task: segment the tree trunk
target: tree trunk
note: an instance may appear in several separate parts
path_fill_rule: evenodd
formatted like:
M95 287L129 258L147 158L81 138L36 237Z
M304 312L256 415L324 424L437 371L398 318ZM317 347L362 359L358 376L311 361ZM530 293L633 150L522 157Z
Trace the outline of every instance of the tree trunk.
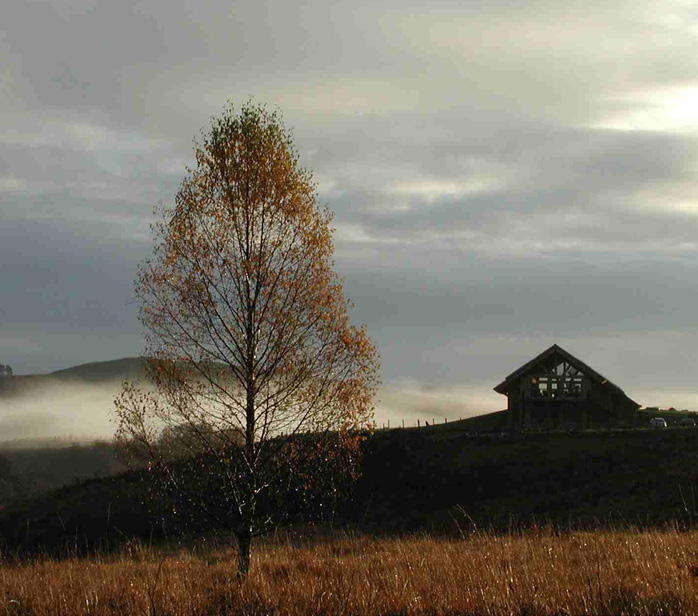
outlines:
M250 560L252 540L252 534L248 531L243 531L237 535L238 551L238 577L241 581L247 579L250 567Z

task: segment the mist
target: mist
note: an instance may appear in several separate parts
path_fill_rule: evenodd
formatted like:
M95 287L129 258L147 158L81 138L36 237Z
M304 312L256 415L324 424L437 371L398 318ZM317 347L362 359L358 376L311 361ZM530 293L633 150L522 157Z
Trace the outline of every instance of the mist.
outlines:
M113 402L121 387L121 380L93 383L72 380L68 382L47 378L29 387L24 387L16 394L0 397L0 442L22 439L60 438L74 440L110 439L114 436ZM389 423L396 427L404 421L406 426L416 426L419 419L422 426L425 421L440 423L499 410L506 405L506 400L485 388L436 386L412 381L401 381L383 385L376 396L375 420L378 426Z
M96 384L81 382L61 382L47 379L30 388L25 388L16 394L0 398L0 441L43 438L68 438L76 440L101 439L112 438L115 426L110 422L114 399L120 388L120 381Z
M13 395L0 397L0 442L22 439L36 439L55 438L74 440L110 439L114 436L113 402L121 387L121 380L93 383L78 381L65 382L48 378ZM489 387L436 385L410 380L403 380L385 384L379 388L376 398L375 420L378 427L386 426L397 427L404 423L405 427L436 423L456 420L506 409L506 398L495 393ZM648 389L632 391L633 397L644 406L674 407L680 409L698 407L698 395L692 392L660 391Z
M422 426L426 421L430 424L470 417L500 410L506 407L506 399L487 388L472 386L435 386L414 381L401 381L380 387L377 397L375 416L376 423L380 427L390 422L391 427L401 426L404 419L405 427L417 426L417 420Z

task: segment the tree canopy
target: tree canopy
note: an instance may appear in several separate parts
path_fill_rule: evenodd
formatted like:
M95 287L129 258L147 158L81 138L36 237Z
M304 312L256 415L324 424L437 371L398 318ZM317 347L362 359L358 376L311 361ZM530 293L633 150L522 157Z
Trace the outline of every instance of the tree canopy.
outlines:
M359 435L371 420L378 375L378 355L364 328L351 325L341 280L333 271L332 214L318 204L312 174L300 166L291 134L283 125L279 114L249 102L237 113L229 106L196 147L196 168L189 170L177 194L174 207L159 209L153 257L139 268L135 290L140 303L140 319L146 330L146 354L152 386L127 385L116 402L119 440L144 455L198 516L210 517L230 530L240 548L240 572L247 574L252 538L298 516L319 514L337 494L342 481L356 473ZM205 482L196 468L205 468Z

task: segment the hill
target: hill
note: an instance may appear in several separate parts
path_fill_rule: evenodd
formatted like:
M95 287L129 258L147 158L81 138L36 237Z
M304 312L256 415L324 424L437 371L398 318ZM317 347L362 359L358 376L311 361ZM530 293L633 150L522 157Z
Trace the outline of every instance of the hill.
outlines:
M0 433L3 439L0 443L0 507L14 505L66 484L78 482L92 477L110 475L124 470L124 466L118 462L112 445L104 441L114 432L109 420L114 397L122 381L128 379L136 380L144 377L144 364L141 358L130 357L112 361L89 363L46 374L16 376L0 378Z
M114 383L129 379L137 380L144 377L144 360L139 357L129 357L121 359L83 364L45 374L17 375L10 377L0 378L0 398L8 396L26 395L43 386L62 385L72 385L77 383L98 384Z
M362 479L357 487L357 507L364 507L361 517L364 523L376 527L412 530L453 524L454 511L464 512L480 526L501 528L513 523L551 522L558 525L598 526L600 522L663 524L678 517L698 521L695 493L698 489L698 428L672 428L664 430L626 430L570 433L558 432L531 434L466 434L449 424L451 430L440 426L423 430L398 430L377 435L369 445Z
M422 430L429 432L474 433L483 433L500 432L507 429L507 415L508 411L503 410L490 413L442 423L434 423L423 428L407 428L407 430Z
M145 360L140 357L129 357L121 359L83 364L52 372L46 376L60 380L77 380L89 382L99 382L129 379L141 379L144 375Z
M374 434L365 444L363 475L356 485L354 501L337 514L336 522L350 527L379 532L446 531L480 528L505 530L514 525L550 523L560 528L626 525L661 526L674 521L687 526L698 523L696 495L698 488L698 428L519 435L471 435L458 430L394 430ZM178 533L175 519L163 511L153 514L140 503L149 489L137 472L66 486L27 505L0 513L0 533L9 549L35 546L47 551L65 546L111 546L135 536L148 540Z
M126 466L119 460L114 444L103 441L81 442L53 439L23 439L23 440L0 443L0 507L5 508L19 506L48 492L69 484L73 485L91 478L108 476L124 472Z

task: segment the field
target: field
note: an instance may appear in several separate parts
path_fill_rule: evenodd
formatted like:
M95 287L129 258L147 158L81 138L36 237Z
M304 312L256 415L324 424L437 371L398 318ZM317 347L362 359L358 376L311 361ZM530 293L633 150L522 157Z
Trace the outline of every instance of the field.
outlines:
M320 531L310 526L260 542L254 551L252 576L244 583L237 580L235 554L176 526L165 510L153 515L143 504L147 483L138 472L90 478L91 472L108 475L117 469L108 445L5 452L7 481L20 474L38 486L66 485L19 501L0 512L0 613L40 616L128 614L213 616L219 614L352 614L511 614L520 616L578 614L698 614L698 428L533 434L478 433L455 422L442 426L379 432L366 440L363 475L354 488L354 500L333 519L335 530Z
M428 614L555 615L572 614L697 614L698 606L698 532L680 532L675 529L647 531L637 530L555 533L549 527L501 535L476 532L453 538L436 538L425 535L409 535L398 538L377 538L366 535L342 535L302 541L278 537L259 546L254 555L252 573L246 582L236 580L234 553L213 548L149 549L132 544L119 555L55 560L42 558L0 565L0 586L6 614L49 616L140 614L163 615L284 614L367 615Z

